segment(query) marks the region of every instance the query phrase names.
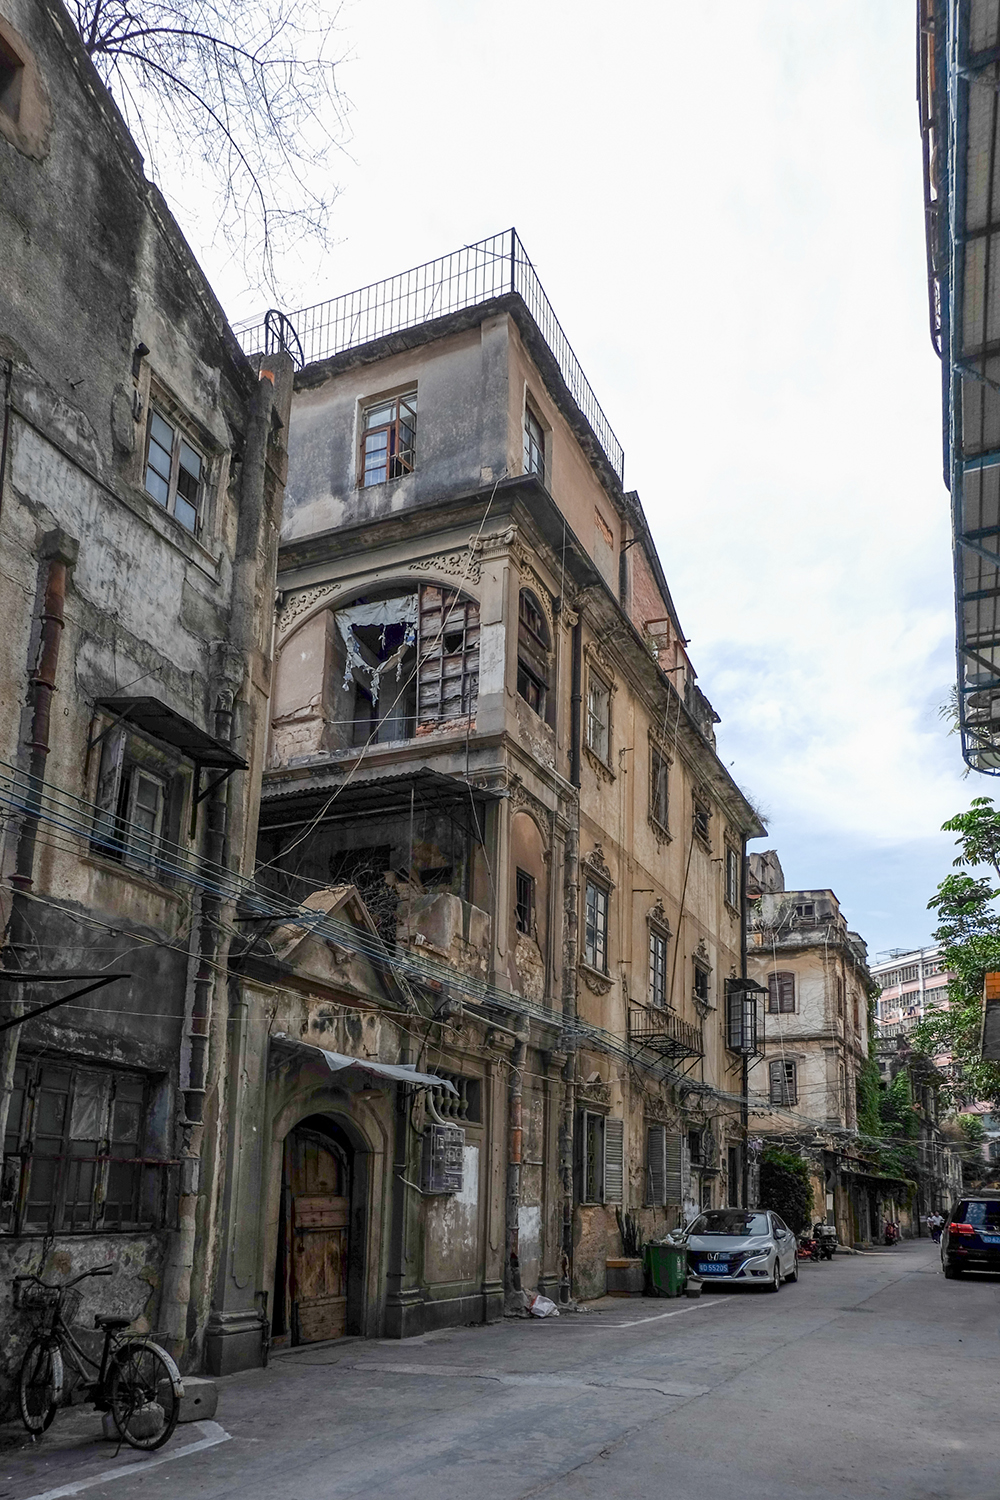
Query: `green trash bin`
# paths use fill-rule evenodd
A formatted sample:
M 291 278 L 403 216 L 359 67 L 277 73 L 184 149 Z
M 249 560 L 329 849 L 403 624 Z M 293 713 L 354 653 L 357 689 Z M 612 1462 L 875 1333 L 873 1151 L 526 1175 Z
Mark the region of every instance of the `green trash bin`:
M 649 1243 L 644 1246 L 644 1263 L 649 1289 L 653 1295 L 675 1297 L 684 1294 L 687 1277 L 687 1249 L 660 1244 Z

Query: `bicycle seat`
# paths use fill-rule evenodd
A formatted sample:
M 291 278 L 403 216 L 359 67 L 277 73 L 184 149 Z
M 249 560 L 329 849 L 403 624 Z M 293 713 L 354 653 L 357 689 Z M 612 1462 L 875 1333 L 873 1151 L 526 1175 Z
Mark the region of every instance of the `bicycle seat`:
M 132 1320 L 129 1316 L 106 1315 L 95 1315 L 95 1328 L 111 1331 L 116 1331 L 128 1327 Z

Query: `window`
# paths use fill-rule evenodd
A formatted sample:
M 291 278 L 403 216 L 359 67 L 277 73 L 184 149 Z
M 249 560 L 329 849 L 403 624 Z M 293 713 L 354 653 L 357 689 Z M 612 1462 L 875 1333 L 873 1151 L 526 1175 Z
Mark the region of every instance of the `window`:
M 416 391 L 370 405 L 362 413 L 361 484 L 365 487 L 385 482 L 412 472 L 415 462 Z
M 456 591 L 428 585 L 420 589 L 417 691 L 417 711 L 418 731 L 422 726 L 470 719 L 475 715 L 478 697 L 479 671 L 480 613 L 478 601 L 464 597 Z
M 146 492 L 187 529 L 196 535 L 201 529 L 201 511 L 205 473 L 205 461 L 178 427 L 167 420 L 155 407 L 151 407 L 147 432 L 145 486 Z
M 592 671 L 588 679 L 587 747 L 603 762 L 608 763 L 610 750 L 610 705 L 611 695 L 610 686 Z
M 814 903 L 806 903 L 796 905 L 795 910 L 797 916 L 801 918 L 810 919 L 815 916 L 815 907 Z
M 739 878 L 740 856 L 735 850 L 727 846 L 725 856 L 725 898 L 730 907 L 738 909 L 739 903 L 740 882 Z
M 710 833 L 711 811 L 709 805 L 697 798 L 694 802 L 694 831 L 705 843 L 709 843 Z
M 147 1082 L 141 1075 L 63 1063 L 47 1058 L 21 1058 L 16 1066 L 4 1147 L 0 1226 L 6 1233 L 117 1232 L 165 1225 L 171 1188 L 168 1162 L 151 1160 L 144 1137 L 148 1100 Z
M 104 741 L 96 800 L 99 809 L 91 838 L 92 845 L 105 857 L 134 867 L 158 872 L 166 829 L 170 784 L 164 757 L 119 727 Z
M 535 474 L 545 479 L 545 441 L 544 432 L 540 422 L 530 406 L 525 404 L 523 470 L 525 474 Z
M 843 1018 L 845 1011 L 845 986 L 843 977 L 839 975 L 836 978 L 837 1013 L 839 1017 Z
M 649 998 L 651 1004 L 660 1007 L 665 1007 L 667 1003 L 667 934 L 655 928 L 651 928 L 649 935 Z
M 772 973 L 768 978 L 768 1012 L 772 1014 L 795 1013 L 795 975 L 789 972 Z
M 702 1134 L 700 1130 L 695 1129 L 687 1131 L 688 1157 L 693 1166 L 702 1166 Z
M 590 967 L 603 973 L 607 973 L 608 899 L 608 893 L 605 888 L 589 879 L 586 884 L 586 895 L 584 953 L 585 961 Z
M 535 923 L 535 878 L 518 868 L 516 876 L 515 925 L 517 932 L 534 937 Z
M 577 1139 L 578 1143 L 578 1189 L 581 1202 L 590 1204 L 622 1203 L 624 1194 L 624 1123 L 622 1119 L 606 1117 L 591 1111 L 583 1111 L 580 1117 Z
M 517 693 L 541 717 L 545 717 L 549 684 L 549 659 L 550 643 L 547 623 L 535 595 L 522 589 L 519 599 Z
M 798 1101 L 797 1094 L 797 1066 L 795 1062 L 783 1060 L 771 1060 L 769 1067 L 770 1103 L 778 1105 L 796 1105 Z
M 650 748 L 650 817 L 665 831 L 668 827 L 668 761 L 656 748 Z
M 726 980 L 726 998 L 727 1018 L 726 1043 L 730 1050 L 748 1056 L 753 1055 L 757 1051 L 758 1028 L 758 987 L 747 987 L 746 983 L 739 980 Z
M 693 990 L 695 1001 L 706 1006 L 711 1004 L 710 995 L 710 971 L 695 961 L 693 973 Z

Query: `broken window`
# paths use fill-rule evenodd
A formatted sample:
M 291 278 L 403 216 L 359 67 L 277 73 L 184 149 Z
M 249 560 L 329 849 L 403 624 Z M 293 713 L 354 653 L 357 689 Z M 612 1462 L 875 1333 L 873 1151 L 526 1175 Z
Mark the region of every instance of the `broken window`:
M 650 816 L 659 827 L 665 830 L 668 828 L 668 759 L 656 748 L 650 748 Z
M 534 936 L 535 886 L 534 877 L 518 868 L 516 875 L 515 926 L 518 932 L 530 936 Z
M 416 390 L 367 406 L 362 415 L 361 484 L 365 487 L 401 477 L 414 469 L 415 461 Z
M 545 717 L 549 685 L 549 633 L 544 616 L 535 596 L 529 590 L 522 590 L 519 597 L 517 690 L 520 697 L 541 717 Z
M 710 991 L 710 971 L 695 961 L 693 975 L 693 991 L 695 1002 L 706 1006 L 711 1004 Z
M 165 758 L 120 726 L 109 735 L 103 746 L 96 799 L 98 810 L 91 839 L 93 847 L 106 858 L 159 874 L 170 794 L 171 779 L 166 773 Z M 155 771 L 148 767 L 155 763 Z
M 390 742 L 412 737 L 416 702 L 416 650 L 418 597 L 415 593 L 377 601 L 362 600 L 335 615 L 337 627 L 345 646 L 344 689 L 354 689 L 354 744 Z
M 418 698 L 417 711 L 418 730 L 446 722 L 473 718 L 478 696 L 480 616 L 479 603 L 452 590 L 426 585 L 420 589 Z
M 693 810 L 694 832 L 707 844 L 710 839 L 711 813 L 710 806 L 696 797 L 694 801 Z
M 783 1060 L 770 1061 L 769 1068 L 770 1103 L 778 1105 L 797 1105 L 797 1066 L 795 1062 Z

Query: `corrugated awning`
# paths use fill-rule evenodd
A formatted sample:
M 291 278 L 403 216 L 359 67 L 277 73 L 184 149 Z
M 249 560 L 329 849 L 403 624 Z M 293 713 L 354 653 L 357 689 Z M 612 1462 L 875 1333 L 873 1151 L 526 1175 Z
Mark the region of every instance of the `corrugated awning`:
M 349 1069 L 367 1072 L 393 1081 L 426 1088 L 437 1088 L 457 1094 L 457 1089 L 449 1080 L 430 1074 L 418 1072 L 413 1064 L 394 1065 L 367 1058 L 358 1058 L 336 1053 L 307 1043 L 295 1040 L 282 1033 L 271 1036 L 271 1046 L 280 1051 L 313 1055 L 323 1059 L 331 1072 L 335 1073 Z
M 153 697 L 118 697 L 101 700 L 98 707 L 118 720 L 130 724 L 178 750 L 202 767 L 231 771 L 247 769 L 247 762 L 222 742 Z

